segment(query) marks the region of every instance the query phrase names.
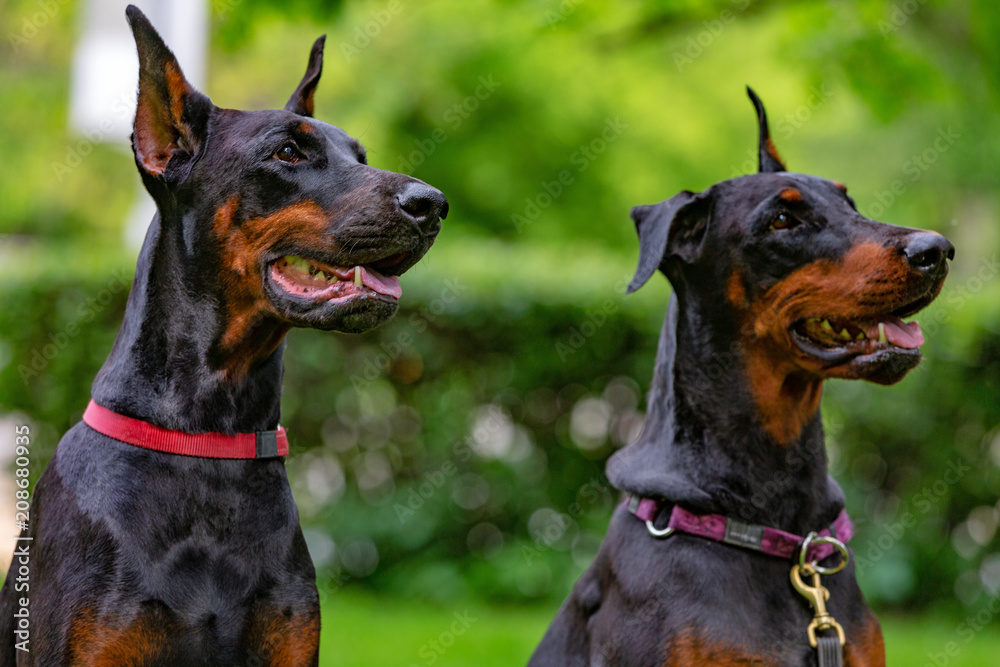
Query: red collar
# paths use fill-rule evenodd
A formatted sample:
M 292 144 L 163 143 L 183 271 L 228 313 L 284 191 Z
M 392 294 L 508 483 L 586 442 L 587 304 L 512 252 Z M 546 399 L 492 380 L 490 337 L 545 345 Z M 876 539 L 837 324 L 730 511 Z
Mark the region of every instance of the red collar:
M 84 422 L 92 429 L 104 435 L 124 443 L 160 452 L 198 457 L 225 459 L 256 459 L 280 457 L 288 455 L 288 443 L 285 430 L 279 426 L 277 430 L 231 435 L 216 433 L 190 433 L 162 428 L 146 422 L 116 413 L 99 405 L 91 400 L 83 416 Z

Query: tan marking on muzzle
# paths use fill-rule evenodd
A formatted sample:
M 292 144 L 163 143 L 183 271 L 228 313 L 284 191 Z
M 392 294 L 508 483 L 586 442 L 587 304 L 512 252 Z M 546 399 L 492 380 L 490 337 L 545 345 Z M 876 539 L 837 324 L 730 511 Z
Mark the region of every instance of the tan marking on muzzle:
M 787 444 L 795 440 L 818 411 L 822 390 L 822 380 L 828 377 L 838 377 L 836 369 L 828 373 L 820 362 L 802 354 L 791 340 L 788 327 L 799 319 L 816 316 L 861 319 L 888 312 L 905 304 L 912 285 L 912 271 L 897 249 L 872 242 L 855 245 L 840 261 L 821 259 L 801 267 L 771 287 L 751 307 L 742 330 L 742 341 L 749 384 L 764 429 L 780 444 Z M 884 308 L 860 303 L 863 297 L 864 301 L 885 303 Z
M 313 201 L 297 202 L 268 216 L 239 220 L 239 200 L 234 195 L 217 211 L 213 223 L 213 231 L 219 243 L 220 251 L 222 293 L 225 300 L 223 330 L 219 338 L 220 347 L 226 358 L 223 367 L 231 378 L 243 377 L 255 362 L 273 354 L 291 325 L 276 322 L 271 326 L 257 326 L 277 313 L 264 291 L 263 256 L 279 242 L 289 242 L 302 247 L 321 247 L 328 253 L 330 242 L 327 235 L 330 219 L 325 210 Z

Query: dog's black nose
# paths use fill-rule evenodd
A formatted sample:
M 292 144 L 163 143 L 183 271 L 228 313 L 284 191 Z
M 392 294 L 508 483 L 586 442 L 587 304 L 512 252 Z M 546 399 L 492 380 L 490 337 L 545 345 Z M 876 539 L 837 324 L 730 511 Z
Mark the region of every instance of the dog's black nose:
M 923 232 L 910 236 L 903 250 L 904 255 L 912 268 L 927 275 L 936 276 L 940 273 L 946 261 L 954 258 L 954 247 L 945 237 L 939 234 L 928 232 Z
M 444 219 L 448 212 L 448 201 L 442 192 L 422 182 L 412 182 L 403 187 L 403 191 L 396 196 L 400 209 L 419 223 L 436 219 Z

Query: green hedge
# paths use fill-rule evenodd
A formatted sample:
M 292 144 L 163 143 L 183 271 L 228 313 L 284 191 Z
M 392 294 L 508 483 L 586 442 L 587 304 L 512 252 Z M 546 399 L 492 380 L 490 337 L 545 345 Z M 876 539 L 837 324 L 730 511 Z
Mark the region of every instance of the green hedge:
M 611 287 L 585 304 L 480 298 L 455 283 L 412 288 L 395 320 L 373 333 L 354 336 L 295 330 L 289 336 L 282 418 L 293 443 L 289 467 L 310 544 L 328 591 L 348 583 L 443 600 L 472 595 L 493 599 L 554 599 L 563 596 L 597 548 L 617 496 L 603 477 L 604 460 L 639 428 L 663 305 L 628 300 Z M 929 340 L 924 364 L 891 389 L 855 383 L 830 383 L 825 401 L 833 471 L 843 485 L 860 532 L 855 541 L 863 587 L 875 602 L 912 606 L 959 599 L 972 604 L 985 586 L 997 586 L 996 493 L 1000 460 L 1000 310 L 995 286 L 958 283 L 922 317 Z M 93 276 L 50 275 L 46 280 L 8 280 L 0 289 L 0 411 L 21 413 L 36 424 L 36 472 L 62 433 L 81 416 L 91 381 L 109 349 L 124 309 L 126 274 Z

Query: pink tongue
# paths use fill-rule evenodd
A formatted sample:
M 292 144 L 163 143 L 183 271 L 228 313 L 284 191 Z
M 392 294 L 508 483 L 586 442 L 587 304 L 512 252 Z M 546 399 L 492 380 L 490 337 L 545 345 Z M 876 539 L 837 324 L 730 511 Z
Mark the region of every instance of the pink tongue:
M 889 317 L 882 321 L 885 329 L 886 337 L 890 343 L 899 347 L 910 349 L 914 349 L 918 348 L 924 344 L 924 338 L 919 323 L 915 321 L 909 322 L 905 322 L 897 317 Z M 875 334 L 877 338 L 878 333 L 876 330 Z
M 390 296 L 397 299 L 401 297 L 402 292 L 399 280 L 397 276 L 386 277 L 374 271 L 365 269 L 362 265 L 354 270 L 360 270 L 363 284 L 372 290 L 380 294 Z

